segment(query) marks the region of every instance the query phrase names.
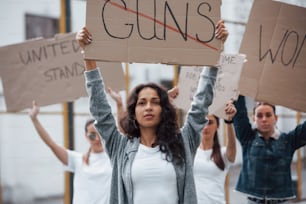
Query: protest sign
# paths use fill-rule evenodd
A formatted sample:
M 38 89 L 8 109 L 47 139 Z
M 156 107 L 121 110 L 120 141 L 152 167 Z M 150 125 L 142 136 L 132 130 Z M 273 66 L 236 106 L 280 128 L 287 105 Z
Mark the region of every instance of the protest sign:
M 125 0 L 121 1 L 109 0 L 102 0 L 98 1 L 87 1 L 86 18 L 86 24 L 87 28 L 93 37 L 93 42 L 85 48 L 85 58 L 106 61 L 110 61 L 148 63 L 158 63 L 188 65 L 215 65 L 219 58 L 219 51 L 221 47 L 221 41 L 215 39 L 215 26 L 220 19 L 220 12 L 221 0 L 195 0 L 191 1 L 185 0 L 165 0 L 155 1 Z
M 179 94 L 174 100 L 174 104 L 179 108 L 187 112 L 190 107 L 193 97 L 195 93 L 196 92 L 200 74 L 203 68 L 204 67 L 194 66 L 182 66 L 180 70 L 178 85 L 177 85 L 179 90 Z
M 284 106 L 299 111 L 306 111 L 306 97 L 305 93 L 306 81 L 306 49 L 305 45 L 306 33 L 306 8 L 299 7 L 283 3 L 272 1 L 255 0 L 251 12 L 244 36 L 242 42 L 240 52 L 247 55 L 248 61 L 244 66 L 241 76 L 239 87 L 240 92 L 244 95 L 252 97 L 256 100 L 268 102 L 272 104 Z
M 217 116 L 224 119 L 227 119 L 224 110 L 227 102 L 231 99 L 237 99 L 239 93 L 238 88 L 240 76 L 245 58 L 246 56 L 242 54 L 230 54 L 222 53 L 220 57 L 219 65 L 220 64 L 214 88 L 214 96 L 213 101 L 209 109 L 209 113 Z M 183 66 L 181 69 L 179 76 L 179 84 L 178 82 L 179 93 L 178 97 L 174 101 L 175 105 L 185 111 L 189 109 L 194 95 L 197 89 L 200 74 L 203 68 L 194 66 L 193 67 Z
M 82 55 L 80 52 L 80 48 L 75 38 L 75 32 L 68 34 L 60 34 L 51 39 L 42 39 L 30 40 L 23 43 L 6 46 L 0 48 L 0 55 L 1 63 L 0 67 L 4 93 L 4 97 L 7 109 L 10 112 L 23 110 L 25 108 L 31 107 L 32 100 L 36 100 L 41 106 L 71 101 L 83 96 L 87 96 L 85 88 L 85 82 L 83 74 L 85 68 Z M 106 67 L 101 69 L 106 85 L 110 86 L 117 91 L 124 89 L 124 77 L 121 63 L 105 63 L 99 66 Z
M 219 118 L 228 119 L 226 115 L 224 109 L 225 111 L 226 103 L 230 100 L 237 100 L 239 93 L 238 87 L 241 73 L 242 71 L 244 61 L 245 63 L 246 56 L 242 54 L 228 54 L 222 53 L 220 59 L 220 66 L 216 80 L 214 88 L 214 95 L 213 102 L 209 108 L 209 113 L 218 116 Z

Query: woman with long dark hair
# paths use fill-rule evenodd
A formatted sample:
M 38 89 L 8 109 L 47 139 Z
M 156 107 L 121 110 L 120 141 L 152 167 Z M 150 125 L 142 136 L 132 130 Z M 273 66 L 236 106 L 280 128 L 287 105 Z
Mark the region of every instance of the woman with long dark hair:
M 227 143 L 225 147 L 220 145 L 218 131 L 220 123 L 218 117 L 214 115 L 207 115 L 208 122 L 205 126 L 202 131 L 202 140 L 196 154 L 194 165 L 194 173 L 196 188 L 197 192 L 198 204 L 214 203 L 215 204 L 226 204 L 224 192 L 225 179 L 230 167 L 235 160 L 236 152 L 235 136 L 235 132 L 232 123 L 232 119 L 236 112 L 234 105 L 230 101 L 226 107 L 225 111 L 229 119 L 225 121 L 225 127 L 227 139 Z
M 204 125 L 207 121 L 206 116 L 213 97 L 213 88 L 217 73 L 217 68 L 215 67 L 203 70 L 201 74 L 197 91 L 183 127 L 179 129 L 177 124 L 176 111 L 169 99 L 167 91 L 158 85 L 153 83 L 142 84 L 134 88 L 128 99 L 127 116 L 122 124 L 127 136 L 122 134 L 118 128 L 110 106 L 107 100 L 103 80 L 95 61 L 91 60 L 85 60 L 85 65 L 86 69 L 85 74 L 87 90 L 90 100 L 90 110 L 96 121 L 95 126 L 105 143 L 106 150 L 110 157 L 113 167 L 110 204 L 141 204 L 145 203 L 156 204 L 197 204 L 193 172 L 193 163 L 195 154 L 200 142 L 200 133 Z M 93 40 L 88 30 L 84 27 L 77 35 L 77 39 L 82 49 Z M 219 21 L 216 31 L 219 39 L 226 39 L 228 34 L 225 29 L 223 21 Z
M 227 143 L 225 147 L 220 145 L 218 131 L 220 125 L 219 118 L 215 115 L 211 114 L 206 117 L 208 121 L 202 131 L 202 140 L 196 154 L 194 164 L 194 174 L 197 194 L 198 204 L 214 203 L 215 204 L 226 204 L 224 192 L 225 179 L 231 165 L 234 163 L 236 155 L 236 137 L 233 125 L 232 124 L 232 119 L 236 113 L 236 109 L 231 100 L 229 101 L 225 108 L 225 112 L 228 120 L 225 120 L 225 131 L 227 138 Z M 126 121 L 124 118 L 126 115 L 120 94 L 114 91 L 110 88 L 108 88 L 108 92 L 117 105 L 117 118 L 119 129 L 124 132 L 126 132 L 122 126 L 122 121 Z M 176 98 L 179 93 L 178 87 L 168 90 L 168 95 L 171 100 Z

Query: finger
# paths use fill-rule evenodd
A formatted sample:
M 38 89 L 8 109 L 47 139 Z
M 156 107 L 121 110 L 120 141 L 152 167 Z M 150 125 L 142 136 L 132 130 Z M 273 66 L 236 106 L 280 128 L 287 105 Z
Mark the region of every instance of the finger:
M 85 44 L 88 44 L 92 42 L 92 38 L 90 37 L 85 33 L 79 33 L 78 38 L 78 40 Z
M 216 36 L 218 39 L 222 39 L 222 38 L 226 39 L 228 35 L 228 30 L 227 32 L 226 28 L 221 28 L 217 30 L 216 31 Z
M 217 30 L 215 36 L 217 39 L 221 39 L 223 36 L 222 31 L 218 30 L 218 32 Z
M 90 34 L 87 30 L 82 29 L 81 31 L 77 33 L 76 38 L 79 42 L 81 44 L 86 45 L 91 43 L 92 42 L 92 38 Z
M 91 34 L 86 27 L 83 27 L 79 33 L 85 34 L 84 35 L 88 38 L 92 38 L 92 35 Z
M 226 105 L 226 109 L 228 109 L 232 108 L 232 104 L 231 103 L 227 103 Z
M 226 31 L 227 32 L 223 33 L 223 37 L 222 35 L 221 39 L 224 43 L 225 42 L 228 36 L 228 32 Z
M 225 21 L 221 20 L 217 23 L 216 27 L 216 31 L 218 31 L 223 28 L 225 28 L 224 22 Z
M 91 34 L 86 27 L 83 27 L 82 30 L 89 36 L 91 36 Z
M 221 19 L 217 22 L 216 28 L 218 28 L 220 26 L 224 25 L 224 21 L 225 20 Z

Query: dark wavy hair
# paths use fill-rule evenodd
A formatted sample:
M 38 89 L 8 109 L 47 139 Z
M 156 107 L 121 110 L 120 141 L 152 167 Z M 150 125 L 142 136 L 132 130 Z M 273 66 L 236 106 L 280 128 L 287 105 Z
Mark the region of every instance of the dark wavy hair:
M 213 144 L 211 158 L 215 163 L 218 167 L 219 169 L 224 170 L 225 166 L 225 164 L 222 158 L 221 153 L 221 147 L 219 141 L 218 131 L 216 131 L 214 135 L 213 142 Z M 217 126 L 218 128 L 220 123 L 219 121 L 219 118 L 217 116 L 213 115 L 216 120 Z
M 126 116 L 121 119 L 120 124 L 129 139 L 136 137 L 140 137 L 140 130 L 137 122 L 135 119 L 135 110 L 138 99 L 139 93 L 145 88 L 149 88 L 154 89 L 157 93 L 160 99 L 161 113 L 161 119 L 156 130 L 156 141 L 154 145 L 159 145 L 161 152 L 166 154 L 166 160 L 170 162 L 174 162 L 177 164 L 183 164 L 185 157 L 185 153 L 182 138 L 179 132 L 179 127 L 177 123 L 177 117 L 176 110 L 169 100 L 167 92 L 165 88 L 157 84 L 153 83 L 148 83 L 146 84 L 141 84 L 135 87 L 130 94 L 127 100 L 127 111 Z

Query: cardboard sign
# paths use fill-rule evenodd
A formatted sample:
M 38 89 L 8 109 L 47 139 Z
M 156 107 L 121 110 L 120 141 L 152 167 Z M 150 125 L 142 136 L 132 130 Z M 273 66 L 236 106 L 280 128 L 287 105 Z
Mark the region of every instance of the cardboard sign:
M 237 99 L 239 94 L 238 90 L 238 86 L 241 73 L 243 65 L 246 56 L 242 54 L 228 54 L 222 53 L 219 62 L 220 66 L 216 80 L 214 88 L 214 95 L 213 102 L 209 108 L 209 113 L 217 116 L 224 119 L 227 119 L 225 112 L 224 112 L 226 104 L 230 99 Z M 189 109 L 195 93 L 197 89 L 200 74 L 203 68 L 194 66 L 193 67 L 183 66 L 180 72 L 178 85 L 179 91 L 179 95 L 174 101 L 175 105 L 185 111 Z
M 176 106 L 187 112 L 189 109 L 195 93 L 196 92 L 200 74 L 203 68 L 204 67 L 190 66 L 182 66 L 180 71 L 178 84 L 179 94 L 173 101 Z
M 71 101 L 83 96 L 87 96 L 85 88 L 85 82 L 83 74 L 85 67 L 80 49 L 75 39 L 75 33 L 69 34 L 61 34 L 51 39 L 43 39 L 31 40 L 23 43 L 7 46 L 0 48 L 0 53 L 1 63 L 0 67 L 4 93 L 4 97 L 7 109 L 10 112 L 22 110 L 32 106 L 32 100 L 36 100 L 41 106 Z M 106 67 L 100 70 L 104 77 L 106 85 L 110 86 L 117 91 L 124 89 L 124 76 L 121 63 L 104 63 L 99 67 Z
M 222 53 L 220 59 L 220 66 L 216 80 L 214 88 L 214 95 L 213 102 L 209 108 L 209 113 L 217 116 L 223 119 L 228 119 L 225 113 L 225 108 L 228 101 L 232 99 L 235 100 L 238 98 L 239 92 L 238 90 L 239 82 L 242 70 L 243 64 L 245 62 L 246 56 L 242 54 L 228 54 Z
M 110 0 L 93 0 L 87 1 L 86 20 L 86 24 L 87 28 L 93 37 L 93 43 L 85 48 L 85 58 L 106 61 L 153 63 L 176 64 L 185 65 L 215 65 L 219 58 L 219 50 L 221 47 L 221 41 L 215 39 L 215 26 L 220 19 L 220 12 L 221 0 L 195 0 L 191 1 L 187 0 L 161 0 L 157 1 L 137 0 L 124 0 L 120 1 Z
M 299 7 L 273 1 L 269 1 L 255 0 L 251 12 L 242 43 L 240 52 L 247 55 L 248 61 L 244 66 L 240 79 L 239 89 L 243 95 L 250 96 L 259 101 L 265 101 L 277 105 L 281 105 L 299 111 L 306 111 L 306 97 L 305 93 L 306 81 L 306 28 L 305 24 L 306 20 L 306 8 Z

